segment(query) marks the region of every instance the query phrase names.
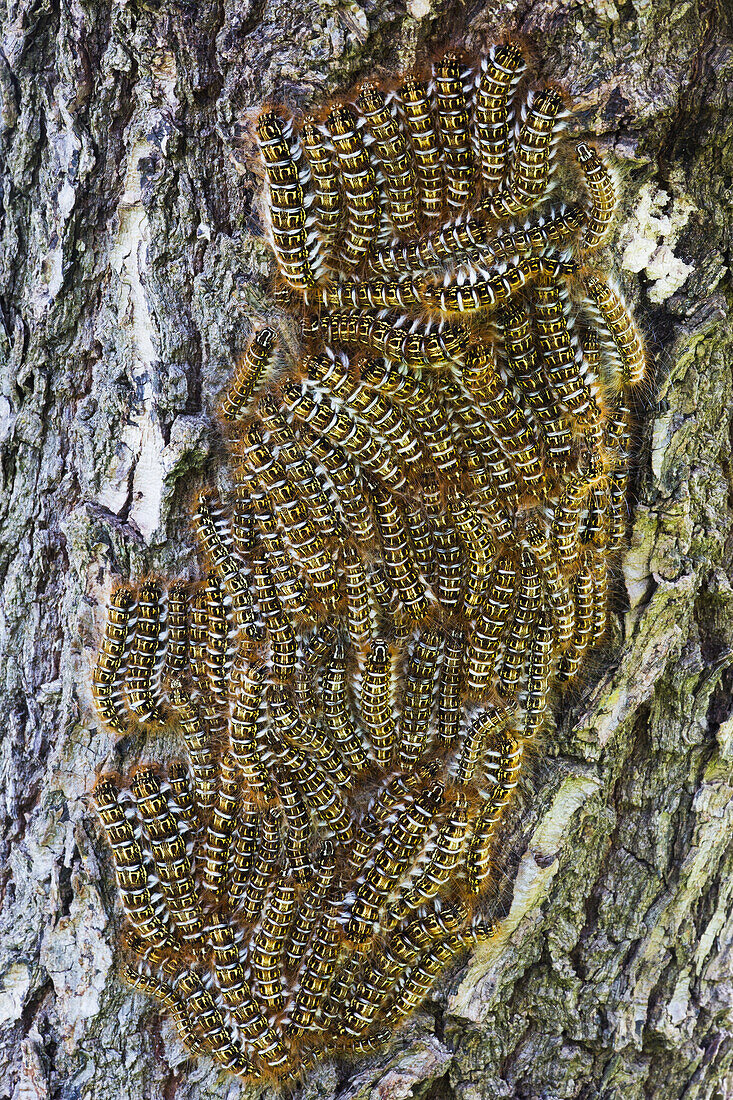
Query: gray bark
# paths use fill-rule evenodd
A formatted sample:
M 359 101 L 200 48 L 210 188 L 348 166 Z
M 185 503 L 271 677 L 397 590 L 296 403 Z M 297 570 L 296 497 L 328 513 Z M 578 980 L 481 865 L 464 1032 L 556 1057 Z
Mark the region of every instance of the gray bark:
M 655 386 L 639 416 L 633 536 L 617 586 L 614 634 L 575 696 L 559 703 L 557 726 L 537 748 L 505 830 L 506 880 L 497 886 L 505 932 L 443 981 L 434 1001 L 371 1062 L 319 1069 L 304 1085 L 311 1096 L 422 1095 L 438 1098 L 722 1098 L 733 1095 L 732 999 L 733 639 L 730 482 L 731 336 L 729 321 L 733 163 L 733 45 L 730 10 L 720 3 L 523 0 L 481 5 L 310 0 L 302 4 L 5 0 L 0 43 L 1 235 L 0 346 L 2 355 L 0 549 L 3 744 L 1 749 L 0 1100 L 240 1097 L 247 1087 L 187 1058 L 169 1025 L 115 977 L 112 870 L 87 798 L 97 772 L 158 754 L 142 737 L 116 744 L 91 713 L 89 680 L 111 581 L 156 570 L 183 576 L 193 568 L 185 505 L 198 470 L 217 461 L 211 407 L 255 318 L 267 316 L 268 257 L 252 200 L 259 183 L 247 168 L 239 135 L 245 115 L 268 99 L 295 107 L 325 100 L 363 76 L 397 71 L 455 41 L 477 48 L 506 32 L 527 38 L 541 75 L 565 86 L 590 134 L 597 135 L 619 167 L 623 195 L 615 257 L 655 359 Z

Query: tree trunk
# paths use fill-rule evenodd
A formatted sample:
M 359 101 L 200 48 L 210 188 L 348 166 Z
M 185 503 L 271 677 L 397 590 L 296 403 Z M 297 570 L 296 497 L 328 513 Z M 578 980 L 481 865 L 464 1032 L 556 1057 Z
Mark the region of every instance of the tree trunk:
M 87 795 L 101 768 L 126 770 L 145 754 L 144 737 L 121 740 L 98 726 L 88 688 L 111 582 L 153 570 L 184 576 L 193 559 L 185 506 L 197 470 L 218 460 L 211 408 L 255 319 L 267 318 L 270 263 L 252 200 L 257 187 L 240 137 L 246 114 L 268 100 L 298 108 L 326 100 L 365 76 L 397 72 L 455 42 L 479 49 L 506 32 L 527 41 L 542 76 L 566 88 L 584 125 L 615 158 L 623 185 L 616 258 L 653 356 L 656 379 L 638 421 L 633 534 L 616 587 L 614 636 L 586 673 L 582 690 L 559 701 L 557 726 L 533 752 L 520 797 L 504 829 L 506 876 L 497 886 L 503 933 L 446 977 L 431 1003 L 372 1061 L 319 1068 L 303 1086 L 310 1095 L 459 1097 L 721 1099 L 733 1095 L 730 973 L 733 962 L 733 705 L 730 470 L 731 342 L 728 308 L 733 182 L 733 40 L 723 3 L 501 2 L 491 7 L 419 1 L 292 5 L 6 0 L 0 55 L 2 286 L 0 293 L 2 500 L 3 823 L 0 973 L 0 1099 L 37 1100 L 240 1097 L 248 1087 L 188 1058 L 168 1023 L 115 976 L 114 877 Z

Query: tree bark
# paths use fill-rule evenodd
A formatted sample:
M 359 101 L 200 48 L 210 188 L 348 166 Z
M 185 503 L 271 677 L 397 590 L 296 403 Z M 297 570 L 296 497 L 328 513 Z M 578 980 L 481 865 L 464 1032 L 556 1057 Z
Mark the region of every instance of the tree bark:
M 6 0 L 0 44 L 2 283 L 0 294 L 2 497 L 2 765 L 2 908 L 0 912 L 0 1100 L 239 1097 L 251 1089 L 186 1056 L 169 1025 L 115 976 L 114 876 L 88 798 L 96 773 L 145 758 L 145 738 L 115 739 L 92 714 L 89 684 L 111 582 L 152 571 L 184 576 L 193 564 L 185 505 L 197 472 L 219 461 L 210 410 L 255 319 L 267 319 L 269 266 L 241 135 L 246 114 L 268 100 L 297 108 L 324 101 L 366 76 L 394 73 L 457 42 L 479 49 L 506 32 L 527 41 L 540 75 L 566 88 L 582 125 L 608 149 L 619 169 L 623 195 L 615 253 L 622 282 L 648 338 L 656 376 L 637 423 L 634 531 L 616 585 L 613 637 L 586 673 L 582 690 L 557 701 L 557 725 L 534 750 L 519 799 L 504 828 L 506 877 L 495 885 L 504 931 L 443 980 L 431 1003 L 372 1061 L 320 1068 L 303 1085 L 310 1096 L 454 1097 L 722 1099 L 733 1094 L 732 988 L 733 944 L 733 760 L 730 422 L 733 349 L 729 319 L 733 169 L 733 42 L 730 9 L 716 2 L 501 2 L 489 7 L 424 0 L 294 4 Z

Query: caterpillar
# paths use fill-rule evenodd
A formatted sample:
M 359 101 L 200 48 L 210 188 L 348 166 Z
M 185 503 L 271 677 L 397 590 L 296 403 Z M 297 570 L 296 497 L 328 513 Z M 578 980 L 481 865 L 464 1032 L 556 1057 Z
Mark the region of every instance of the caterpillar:
M 394 658 L 387 643 L 380 639 L 373 639 L 367 654 L 361 686 L 360 709 L 363 720 L 377 764 L 384 769 L 389 768 L 397 741 L 397 726 L 394 715 L 393 700 Z
M 201 935 L 204 925 L 203 911 L 195 892 L 191 866 L 184 842 L 161 786 L 161 782 L 154 769 L 148 766 L 140 769 L 133 778 L 131 789 L 136 802 L 138 811 L 151 845 L 156 868 L 166 905 L 178 932 L 184 941 L 197 941 Z
M 353 112 L 345 104 L 333 108 L 325 121 L 337 159 L 347 215 L 345 233 L 339 245 L 339 257 L 341 266 L 348 272 L 358 269 L 363 262 L 375 238 L 379 223 L 380 205 L 374 170 L 364 147 Z
M 459 59 L 454 53 L 447 53 L 434 67 L 434 77 L 437 120 L 443 147 L 443 156 L 445 176 L 445 202 L 450 213 L 460 213 L 474 193 L 476 169 L 469 138 L 469 113 Z
M 132 927 L 142 940 L 155 946 L 175 948 L 176 944 L 167 927 L 154 909 L 148 886 L 148 875 L 144 866 L 142 852 L 134 834 L 133 828 L 119 800 L 119 789 L 112 776 L 102 776 L 94 787 L 93 797 L 112 852 L 120 898 L 127 917 Z
M 420 203 L 420 216 L 429 220 L 441 217 L 443 210 L 443 172 L 439 146 L 432 109 L 425 84 L 415 79 L 407 79 L 399 91 L 397 101 L 414 156 L 416 169 L 416 180 Z
M 208 936 L 213 955 L 215 976 L 226 1005 L 246 1043 L 263 1063 L 276 1071 L 291 1066 L 292 1059 L 285 1045 L 256 1004 L 249 991 L 244 966 L 230 926 L 221 920 L 211 925 Z
M 385 97 L 378 87 L 372 84 L 365 84 L 360 91 L 356 104 L 374 141 L 374 146 L 386 184 L 389 216 L 398 235 L 414 234 L 417 230 L 416 211 L 416 195 L 413 169 L 405 137 L 387 105 Z
M 277 337 L 275 330 L 265 326 L 254 334 L 246 350 L 237 363 L 233 379 L 219 407 L 219 416 L 225 423 L 240 420 L 246 413 L 256 388 L 260 384 L 271 365 Z
M 124 586 L 113 593 L 108 610 L 103 639 L 93 673 L 92 694 L 101 720 L 118 734 L 127 733 L 128 725 L 122 705 L 122 685 L 120 673 L 124 666 L 124 660 L 135 624 L 134 613 L 135 599 L 131 588 Z
M 300 133 L 301 144 L 309 165 L 314 185 L 316 200 L 315 209 L 317 222 L 326 239 L 330 244 L 337 233 L 341 220 L 341 195 L 338 172 L 325 134 L 322 129 L 312 117 L 307 117 L 303 122 Z
M 265 1013 L 280 1012 L 284 1006 L 282 984 L 282 957 L 295 906 L 295 885 L 288 877 L 274 882 L 253 941 L 250 957 L 255 995 Z
M 353 774 L 357 774 L 365 769 L 368 764 L 367 755 L 351 716 L 348 696 L 346 659 L 343 645 L 338 641 L 328 666 L 324 671 L 321 682 L 323 703 L 323 718 L 325 729 Z
M 417 849 L 422 843 L 425 829 L 430 823 L 443 797 L 443 786 L 439 782 L 418 795 L 399 815 L 377 852 L 356 892 L 345 931 L 347 938 L 356 943 L 362 942 L 368 938 L 379 913 L 380 900 L 390 885 L 395 884 L 411 862 Z
M 212 815 L 208 824 L 203 854 L 202 884 L 215 898 L 221 898 L 226 888 L 225 875 L 229 860 L 229 855 L 235 823 L 236 812 L 239 800 L 241 783 L 239 777 L 236 758 L 231 751 L 226 751 L 221 756 L 219 764 L 220 780 Z
M 324 900 L 328 894 L 336 872 L 333 843 L 329 840 L 325 840 L 319 862 L 312 880 L 306 893 L 301 897 L 296 916 L 291 925 L 290 932 L 285 948 L 287 968 L 292 972 L 297 972 L 303 959 L 312 934 L 323 908 Z
M 587 274 L 583 280 L 586 291 L 597 307 L 612 339 L 622 363 L 622 375 L 625 386 L 633 387 L 638 385 L 645 379 L 646 369 L 646 357 L 642 338 L 620 293 L 593 274 Z
M 517 47 L 509 43 L 492 47 L 487 56 L 483 58 L 476 79 L 476 89 L 474 103 L 474 123 L 480 160 L 483 188 L 487 194 L 494 192 L 502 185 L 506 174 L 509 149 L 510 100 L 518 82 L 526 67 L 523 55 Z
M 406 770 L 414 766 L 421 757 L 425 748 L 433 706 L 437 674 L 442 651 L 441 637 L 435 629 L 428 629 L 419 634 L 406 669 L 401 718 L 399 726 L 398 759 L 400 767 Z
M 260 115 L 257 121 L 257 140 L 269 180 L 270 201 L 268 207 L 270 226 L 270 240 L 279 266 L 289 286 L 299 291 L 316 284 L 321 274 L 322 258 L 310 250 L 306 227 L 303 189 L 288 139 L 291 135 L 291 123 L 286 123 L 272 110 Z
M 155 580 L 146 580 L 140 587 L 137 600 L 137 622 L 128 660 L 124 686 L 128 705 L 138 719 L 143 723 L 162 724 L 165 720 L 162 698 L 158 689 L 156 672 L 158 667 L 162 644 L 165 640 L 162 584 Z
M 613 226 L 617 203 L 616 187 L 612 176 L 599 154 L 584 142 L 575 145 L 576 155 L 584 176 L 590 202 L 587 211 L 587 221 L 581 239 L 581 247 L 588 251 L 595 250 L 605 243 Z

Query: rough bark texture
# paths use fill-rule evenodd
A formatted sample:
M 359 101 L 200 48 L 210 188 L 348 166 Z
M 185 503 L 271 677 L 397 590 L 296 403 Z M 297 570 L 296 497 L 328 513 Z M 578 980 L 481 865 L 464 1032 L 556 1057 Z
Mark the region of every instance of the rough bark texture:
M 247 1087 L 186 1058 L 169 1025 L 115 978 L 112 869 L 87 799 L 96 772 L 157 754 L 142 738 L 116 742 L 91 714 L 88 683 L 111 580 L 156 569 L 183 574 L 192 567 L 184 504 L 199 468 L 218 459 L 209 410 L 255 317 L 266 315 L 269 260 L 251 203 L 257 187 L 237 137 L 244 114 L 270 98 L 296 106 L 324 100 L 362 76 L 406 67 L 453 41 L 481 47 L 506 31 L 526 37 L 543 76 L 559 80 L 578 106 L 580 121 L 615 157 L 624 189 L 616 260 L 655 357 L 656 382 L 639 423 L 634 534 L 617 587 L 615 634 L 587 674 L 583 691 L 560 706 L 558 727 L 537 750 L 506 832 L 507 875 L 496 891 L 507 918 L 502 943 L 479 950 L 381 1056 L 353 1067 L 324 1067 L 303 1086 L 310 1096 L 420 1095 L 441 1098 L 723 1098 L 733 1094 L 732 1000 L 733 646 L 729 424 L 733 347 L 727 315 L 733 187 L 733 42 L 723 2 L 524 0 L 482 4 L 338 0 L 127 3 L 122 0 L 5 0 L 0 56 L 1 206 L 0 349 L 2 664 L 2 909 L 0 913 L 0 1097 L 18 1099 L 240 1097 Z

